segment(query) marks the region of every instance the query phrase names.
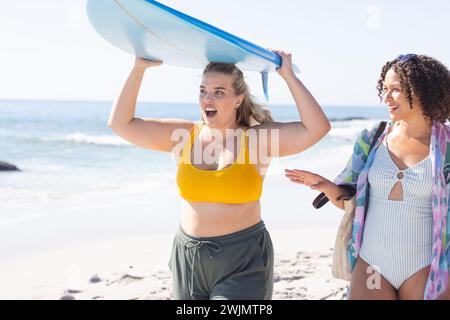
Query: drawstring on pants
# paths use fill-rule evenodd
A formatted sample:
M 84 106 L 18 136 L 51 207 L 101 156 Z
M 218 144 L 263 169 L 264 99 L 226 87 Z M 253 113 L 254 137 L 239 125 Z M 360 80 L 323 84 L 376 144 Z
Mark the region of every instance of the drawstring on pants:
M 191 280 L 189 285 L 190 295 L 193 296 L 194 294 L 193 290 L 194 280 L 194 272 L 196 256 L 198 255 L 199 257 L 199 250 L 203 248 L 206 250 L 211 260 L 213 257 L 212 252 L 217 253 L 221 253 L 222 249 L 220 245 L 216 243 L 211 241 L 192 240 L 185 242 L 185 248 L 189 250 L 190 249 L 194 249 L 194 254 L 193 261 L 191 267 Z

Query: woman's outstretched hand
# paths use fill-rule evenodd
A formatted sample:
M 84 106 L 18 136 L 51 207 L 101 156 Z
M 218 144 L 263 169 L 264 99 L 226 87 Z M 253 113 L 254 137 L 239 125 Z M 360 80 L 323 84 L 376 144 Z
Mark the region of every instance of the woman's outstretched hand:
M 311 188 L 311 189 L 321 191 L 319 192 L 324 192 L 325 190 L 332 182 L 325 178 L 321 176 L 308 171 L 301 170 L 295 169 L 291 170 L 289 169 L 285 169 L 285 176 L 295 183 L 301 184 Z
M 294 170 L 285 169 L 285 176 L 295 183 L 301 184 L 309 187 L 313 190 L 316 190 L 324 193 L 333 204 L 340 209 L 344 210 L 344 199 L 342 199 L 343 195 L 345 197 L 351 196 L 348 191 L 344 190 L 338 186 L 333 182 L 321 176 L 308 171 L 294 169 Z

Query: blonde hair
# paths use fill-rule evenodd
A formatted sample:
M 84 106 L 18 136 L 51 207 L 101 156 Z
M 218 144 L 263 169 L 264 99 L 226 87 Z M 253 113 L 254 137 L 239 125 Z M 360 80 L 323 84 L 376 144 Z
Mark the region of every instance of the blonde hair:
M 219 63 L 215 62 L 211 62 L 204 68 L 203 74 L 210 72 L 216 72 L 232 76 L 233 80 L 232 86 L 236 95 L 244 95 L 244 98 L 240 106 L 237 110 L 236 120 L 238 125 L 248 128 L 258 124 L 270 123 L 274 121 L 271 115 L 271 112 L 262 105 L 255 102 L 245 81 L 244 76 L 241 70 L 232 64 Z

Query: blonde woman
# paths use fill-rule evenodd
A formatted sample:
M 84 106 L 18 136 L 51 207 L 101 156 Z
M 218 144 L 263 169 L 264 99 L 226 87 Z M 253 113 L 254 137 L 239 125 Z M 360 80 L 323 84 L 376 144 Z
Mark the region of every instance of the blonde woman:
M 159 66 L 162 62 L 137 59 L 126 83 L 110 114 L 109 125 L 119 136 L 140 147 L 165 152 L 174 152 L 181 149 L 177 177 L 177 184 L 184 203 L 180 228 L 175 237 L 169 265 L 173 274 L 173 291 L 175 299 L 271 299 L 273 284 L 273 249 L 270 237 L 261 218 L 260 202 L 265 170 L 269 163 L 258 155 L 265 154 L 268 158 L 291 155 L 305 150 L 321 139 L 330 130 L 330 124 L 316 101 L 293 72 L 291 55 L 277 50 L 282 59 L 282 66 L 277 71 L 287 84 L 295 100 L 301 121 L 286 123 L 274 122 L 268 111 L 253 101 L 241 71 L 233 65 L 212 62 L 205 68 L 199 90 L 199 102 L 202 121 L 195 123 L 187 120 L 159 119 L 140 119 L 135 117 L 136 99 L 146 69 Z M 186 132 L 186 138 L 180 146 L 180 132 Z

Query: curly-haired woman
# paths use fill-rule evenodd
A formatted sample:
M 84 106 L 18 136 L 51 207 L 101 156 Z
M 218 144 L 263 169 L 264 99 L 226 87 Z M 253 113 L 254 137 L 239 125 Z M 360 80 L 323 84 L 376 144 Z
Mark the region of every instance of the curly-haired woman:
M 372 145 L 379 123 L 372 130 L 364 130 L 357 138 L 352 156 L 345 169 L 333 182 L 313 173 L 300 170 L 287 170 L 286 175 L 291 181 L 305 185 L 322 192 L 339 208 L 344 209 L 344 200 L 356 193 L 356 211 L 348 251 L 352 272 L 349 299 L 450 299 L 449 278 L 450 256 L 450 218 L 448 202 L 450 189 L 450 127 L 444 123 L 450 118 L 450 72 L 443 64 L 425 55 L 406 54 L 386 63 L 382 70 L 378 85 L 379 96 L 388 107 L 391 120 L 377 140 Z M 373 274 L 372 269 L 380 279 L 379 286 L 372 287 Z

